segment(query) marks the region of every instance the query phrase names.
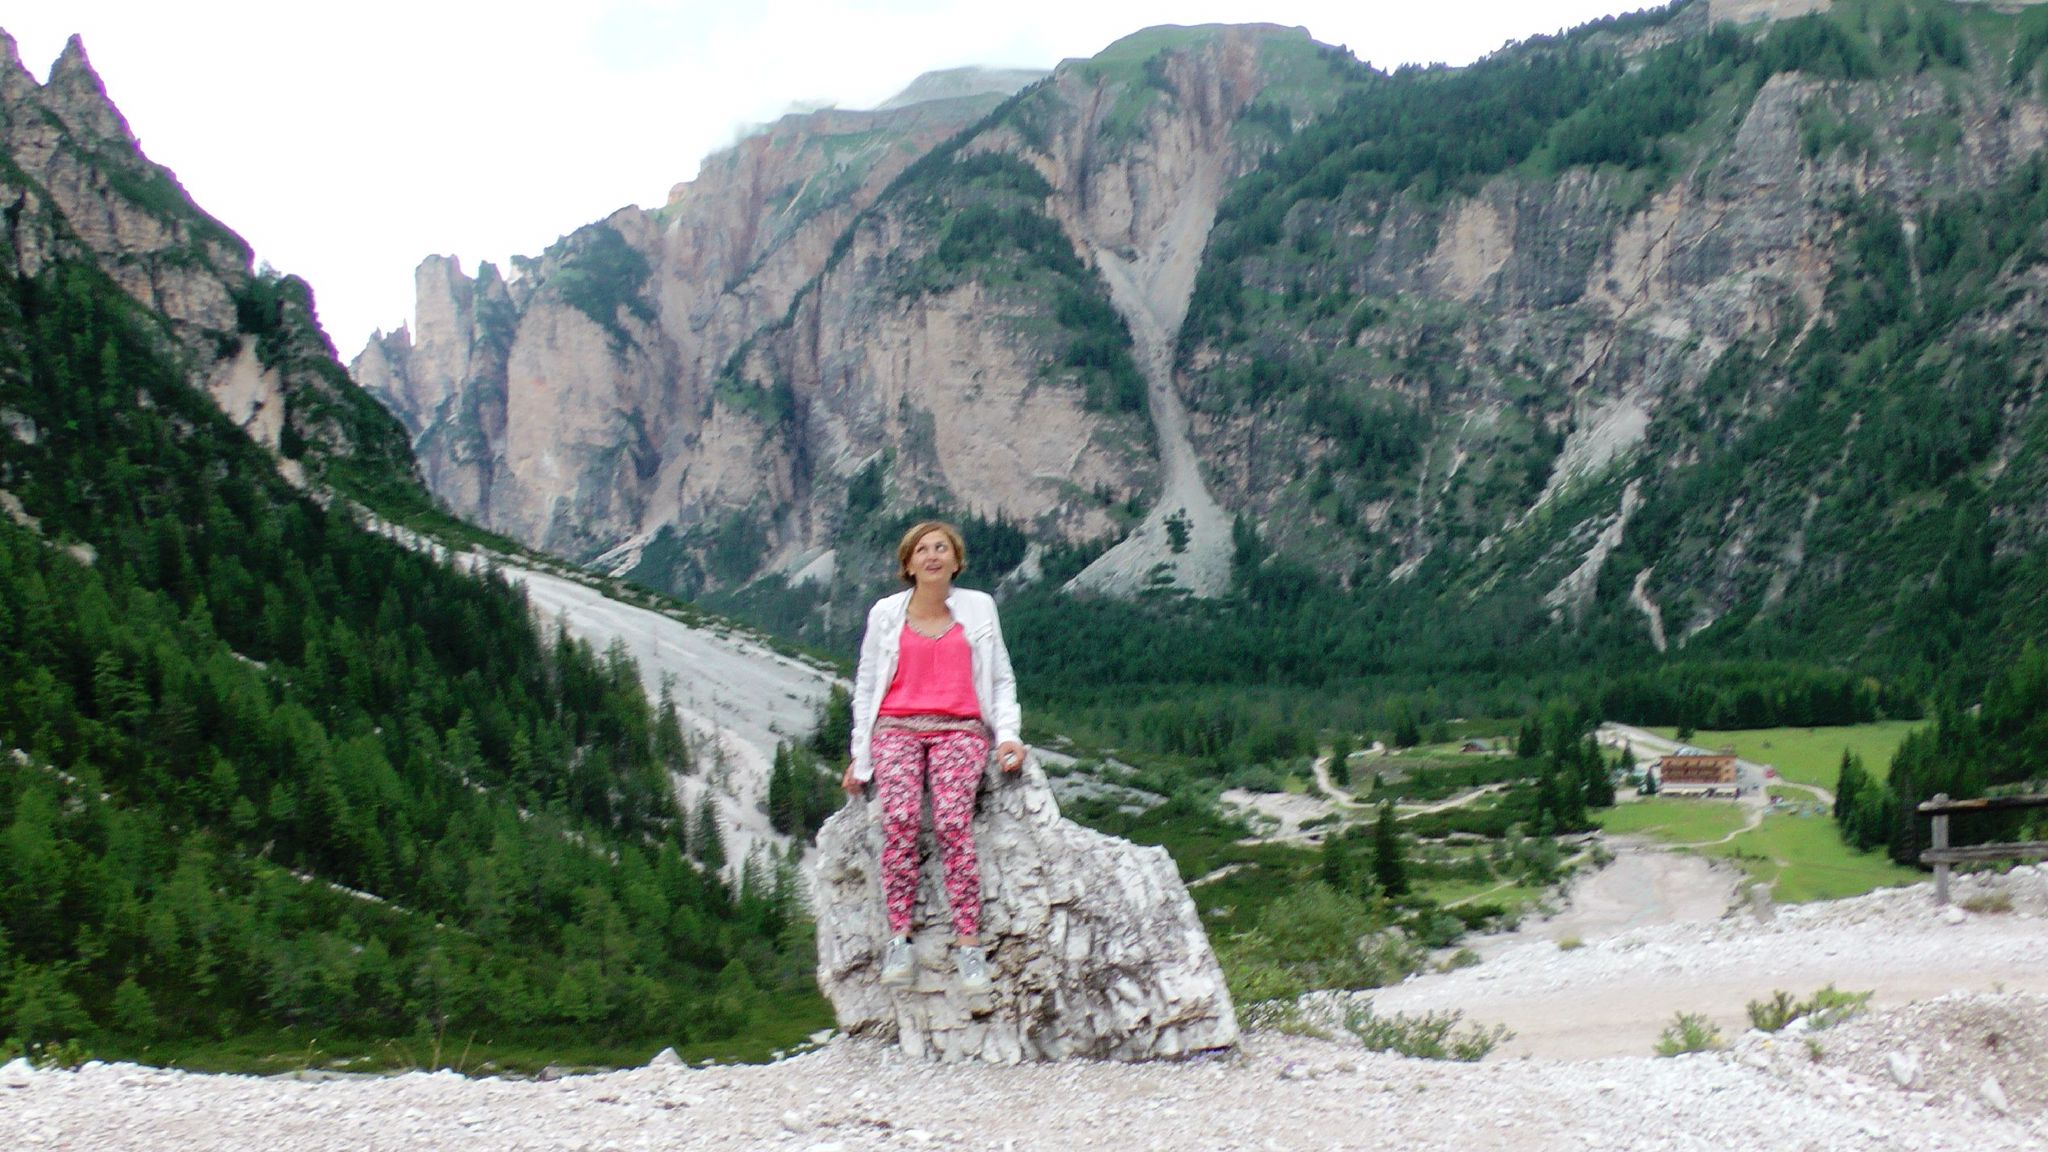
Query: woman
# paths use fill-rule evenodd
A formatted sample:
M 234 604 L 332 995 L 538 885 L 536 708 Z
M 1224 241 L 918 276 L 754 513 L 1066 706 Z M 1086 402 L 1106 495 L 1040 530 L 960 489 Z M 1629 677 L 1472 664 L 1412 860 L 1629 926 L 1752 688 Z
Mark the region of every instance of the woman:
M 930 786 L 935 834 L 942 849 L 945 884 L 956 937 L 956 964 L 964 990 L 987 989 L 990 981 L 979 934 L 980 884 L 972 827 L 976 796 L 993 737 L 1002 770 L 1017 773 L 1025 763 L 1014 677 L 992 596 L 952 585 L 967 564 L 966 547 L 955 527 L 931 520 L 910 528 L 898 546 L 899 573 L 909 589 L 879 600 L 869 612 L 854 689 L 851 759 L 842 778 L 845 791 L 856 796 L 871 779 L 883 810 L 884 841 L 881 868 L 890 935 L 880 979 L 890 986 L 909 982 L 912 974 L 911 923 L 920 866 L 917 848 L 923 791 Z

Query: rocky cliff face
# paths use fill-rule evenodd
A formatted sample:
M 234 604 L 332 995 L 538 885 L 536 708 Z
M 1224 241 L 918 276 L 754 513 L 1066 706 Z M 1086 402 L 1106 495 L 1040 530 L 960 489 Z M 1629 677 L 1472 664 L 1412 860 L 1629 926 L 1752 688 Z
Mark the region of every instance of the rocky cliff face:
M 1179 29 L 1133 38 L 1094 61 L 1073 64 L 995 112 L 985 96 L 791 118 L 715 157 L 658 212 L 627 209 L 519 268 L 500 312 L 484 317 L 482 287 L 439 258 L 420 266 L 418 330 L 376 338 L 353 365 L 356 378 L 406 420 L 432 487 L 459 512 L 533 543 L 692 593 L 774 569 L 794 572 L 898 510 L 937 506 L 1019 524 L 1036 541 L 1066 544 L 1120 533 L 1132 509 L 1154 503 L 1160 467 L 1132 335 L 1162 351 L 1171 341 L 1220 191 L 1272 142 L 1236 128 L 1239 112 L 1285 68 L 1321 67 L 1305 34 L 1274 29 Z M 1208 540 L 1228 532 L 1219 512 L 1202 524 Z
M 254 272 L 250 249 L 240 238 L 192 204 L 170 172 L 147 159 L 74 36 L 41 86 L 23 66 L 11 38 L 0 32 L 0 140 L 9 162 L 0 175 L 12 259 L 20 273 L 33 278 L 58 255 L 87 258 L 144 308 L 161 316 L 194 384 L 206 390 L 237 425 L 276 454 L 286 475 L 303 484 L 308 463 L 318 472 L 329 458 L 358 455 L 380 461 L 372 467 L 407 468 L 404 446 L 389 418 L 348 384 L 316 322 L 306 285 L 292 278 Z
M 1432 98 L 1454 103 L 1570 47 L 1629 61 L 1612 90 L 1632 114 L 1605 122 L 1599 97 L 1558 118 L 1536 150 L 1447 184 L 1410 175 L 1402 156 L 1355 158 L 1309 136 L 1272 163 L 1299 191 L 1228 202 L 1180 352 L 1198 454 L 1222 503 L 1257 523 L 1268 549 L 1315 564 L 1361 592 L 1416 581 L 1462 604 L 1505 596 L 1564 622 L 1597 608 L 1661 650 L 1717 625 L 1827 614 L 1881 580 L 1906 604 L 1945 579 L 1935 570 L 1947 519 L 2025 502 L 2004 478 L 1975 495 L 1952 481 L 1973 466 L 1981 482 L 2001 475 L 1995 443 L 2029 443 L 2038 411 L 2027 384 L 1971 385 L 1978 363 L 2034 304 L 2031 280 L 1990 258 L 1962 272 L 1949 245 L 1998 249 L 1979 204 L 2024 200 L 2048 127 L 2036 65 L 2011 53 L 2010 27 L 1976 36 L 1937 5 L 1797 17 L 1809 7 L 1713 4 L 1713 17 L 1774 16 L 1778 24 L 1711 35 L 1701 5 L 1539 46 L 1479 66 Z M 1911 453 L 1905 423 L 1872 426 L 1880 411 L 1945 410 L 1968 394 L 1997 414 L 1970 446 L 1935 450 L 1944 462 L 1906 482 L 1871 439 Z M 1955 309 L 1987 311 L 1943 330 L 1921 279 L 1939 264 Z M 1695 86 L 1662 132 L 1640 123 L 1681 73 Z M 1903 571 L 1871 558 L 1892 547 L 1919 554 Z M 1871 603 L 1861 635 L 1898 626 Z M 1999 546 L 2015 557 L 2031 547 L 2007 530 Z M 2030 351 L 2013 376 L 2037 372 Z
M 796 292 L 822 268 L 837 236 L 907 164 L 990 110 L 1000 96 L 970 92 L 882 112 L 824 111 L 785 119 L 706 161 L 696 180 L 675 187 L 667 205 L 652 212 L 629 207 L 566 238 L 538 260 L 521 262 L 509 287 L 488 264 L 472 279 L 446 257 L 429 257 L 417 271 L 417 330 L 376 336 L 351 365 L 356 379 L 406 420 L 433 491 L 468 519 L 579 559 L 623 545 L 628 556 L 664 526 L 695 526 L 764 494 L 790 498 L 790 482 L 761 481 L 763 426 L 756 414 L 719 400 L 712 385 L 727 359 L 763 327 L 784 317 Z M 780 447 L 769 447 L 767 473 L 788 472 Z

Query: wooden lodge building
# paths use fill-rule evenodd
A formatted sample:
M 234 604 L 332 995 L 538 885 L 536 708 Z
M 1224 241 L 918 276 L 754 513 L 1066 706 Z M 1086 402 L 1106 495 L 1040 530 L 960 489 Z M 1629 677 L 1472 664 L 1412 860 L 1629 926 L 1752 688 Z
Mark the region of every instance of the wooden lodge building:
M 1708 752 L 1694 748 L 1681 748 L 1676 753 L 1660 758 L 1656 768 L 1659 794 L 1676 796 L 1735 797 L 1741 794 L 1736 755 L 1732 752 Z

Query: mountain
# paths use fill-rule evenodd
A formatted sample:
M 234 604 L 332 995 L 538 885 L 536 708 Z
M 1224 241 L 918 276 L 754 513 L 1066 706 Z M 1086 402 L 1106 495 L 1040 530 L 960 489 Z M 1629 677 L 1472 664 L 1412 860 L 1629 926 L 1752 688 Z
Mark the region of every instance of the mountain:
M 1675 656 L 1782 660 L 1878 673 L 1905 698 L 2040 629 L 2043 505 L 2031 221 L 2048 121 L 2040 68 L 2048 24 L 2039 8 L 1892 0 L 1691 1 L 1516 44 L 1469 67 L 1372 70 L 1295 32 L 1268 28 L 1153 29 L 1073 62 L 843 202 L 744 323 L 709 325 L 755 291 L 750 274 L 673 279 L 684 236 L 754 237 L 809 176 L 734 184 L 745 150 L 720 158 L 662 214 L 628 213 L 572 237 L 523 276 L 502 343 L 580 351 L 543 374 L 482 374 L 455 396 L 535 398 L 452 455 L 434 447 L 446 423 L 419 432 L 435 492 L 516 536 L 684 594 L 724 597 L 779 627 L 841 643 L 855 604 L 885 581 L 888 534 L 921 509 L 967 516 L 1004 587 L 1245 601 L 1263 621 L 1105 611 L 1130 654 L 1090 660 L 1104 684 L 1250 666 L 1253 678 L 1313 681 L 1410 669 L 1497 668 L 1503 646 L 1533 670 Z M 381 344 L 356 362 L 365 385 L 402 409 Z M 494 468 L 519 476 L 517 511 L 471 498 Z M 416 342 L 411 354 L 489 359 L 458 332 Z M 1668 694 L 1614 704 L 1631 714 L 1706 709 Z M 1245 627 L 1243 659 L 1187 648 Z M 1164 633 L 1191 656 L 1163 674 L 1148 656 Z M 588 316 L 559 301 L 603 282 Z M 792 123 L 814 156 L 837 136 Z M 722 303 L 678 312 L 677 293 Z
M 39 86 L 0 42 L 0 638 L 0 1032 L 10 1047 L 215 1061 L 369 1056 L 387 1064 L 400 1044 L 440 1060 L 441 1038 L 475 1038 L 480 1058 L 530 1061 L 536 1039 L 639 1058 L 664 1044 L 763 1045 L 796 1039 L 822 1021 L 786 868 L 741 869 L 737 886 L 720 879 L 725 843 L 707 802 L 688 820 L 677 804 L 677 774 L 706 774 L 672 700 L 652 700 L 622 644 L 600 652 L 539 620 L 525 596 L 494 571 L 469 573 L 395 539 L 368 512 L 428 515 L 400 426 L 352 386 L 325 343 L 304 284 L 249 267 L 249 248 L 141 153 L 75 39 Z M 225 1037 L 262 1056 L 222 1055 Z
M 980 83 L 934 84 L 957 94 L 875 111 L 826 110 L 787 117 L 706 161 L 695 181 L 677 186 L 659 210 L 628 208 L 566 237 L 537 260 L 517 261 L 510 283 L 488 262 L 472 278 L 446 257 L 429 258 L 417 270 L 417 329 L 375 336 L 351 367 L 355 378 L 406 422 L 433 493 L 459 515 L 534 545 L 582 560 L 652 533 L 641 526 L 706 520 L 763 488 L 762 470 L 787 473 L 789 462 L 759 456 L 755 416 L 743 404 L 721 399 L 714 383 L 733 350 L 788 312 L 793 298 L 827 260 L 837 235 L 913 160 L 1002 102 L 983 76 Z
M 1279 104 L 1242 126 L 1238 117 L 1260 91 L 1284 87 L 1308 115 L 1330 56 L 1298 30 L 1199 28 L 1141 32 L 1088 61 L 1072 62 L 997 107 L 960 99 L 792 118 L 714 158 L 657 213 L 630 209 L 570 236 L 503 289 L 493 269 L 455 284 L 440 259 L 421 266 L 420 331 L 375 339 L 352 366 L 363 385 L 409 419 L 432 489 L 460 513 L 517 538 L 689 593 L 733 587 L 764 570 L 827 572 L 825 554 L 863 529 L 868 518 L 925 503 L 968 506 L 1052 543 L 1091 540 L 1119 530 L 1158 482 L 1144 378 L 1098 260 L 1122 262 L 1133 302 L 1156 290 L 1166 316 L 1139 325 L 1163 354 L 1217 196 L 1291 121 Z
M 41 87 L 22 65 L 12 39 L 0 40 L 0 100 L 9 110 L 3 137 L 14 192 L 8 217 L 22 272 L 32 277 L 51 264 L 74 258 L 95 264 L 141 307 L 159 316 L 187 382 L 205 391 L 236 425 L 279 458 L 279 471 L 298 486 L 338 471 L 337 479 L 367 480 L 408 473 L 411 463 L 399 427 L 348 380 L 316 320 L 310 287 L 297 278 L 253 269 L 249 245 L 189 201 L 173 173 L 148 161 L 92 68 L 80 39 L 73 37 Z M 65 228 L 47 235 L 32 223 L 51 214 L 62 218 Z

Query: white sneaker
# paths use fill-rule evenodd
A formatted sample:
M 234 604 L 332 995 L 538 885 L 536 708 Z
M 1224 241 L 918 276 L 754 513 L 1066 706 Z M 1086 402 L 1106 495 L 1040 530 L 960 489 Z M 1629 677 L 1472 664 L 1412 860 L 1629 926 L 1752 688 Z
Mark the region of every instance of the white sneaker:
M 914 959 L 911 941 L 905 937 L 892 938 L 887 946 L 879 979 L 881 984 L 893 986 L 911 982 Z
M 961 988 L 968 992 L 984 991 L 991 987 L 991 979 L 984 950 L 980 946 L 963 946 L 956 948 L 956 963 Z

